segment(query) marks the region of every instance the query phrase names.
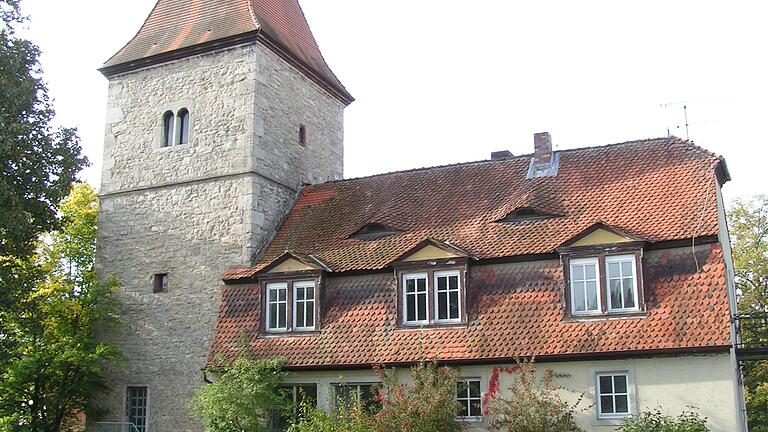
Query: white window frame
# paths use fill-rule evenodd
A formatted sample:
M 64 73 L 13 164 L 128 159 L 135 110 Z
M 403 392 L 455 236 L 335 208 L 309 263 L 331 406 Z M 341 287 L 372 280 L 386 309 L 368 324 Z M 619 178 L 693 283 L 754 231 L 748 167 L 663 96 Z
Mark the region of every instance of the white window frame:
M 598 419 L 605 420 L 624 419 L 630 416 L 632 411 L 631 407 L 630 378 L 628 371 L 615 371 L 613 372 L 600 372 L 595 374 L 596 403 L 597 409 Z M 611 396 L 613 400 L 614 411 L 616 411 L 616 405 L 615 400 L 616 396 L 626 396 L 627 400 L 627 413 L 603 413 L 602 402 L 602 396 Z M 611 377 L 611 385 L 615 388 L 614 377 L 623 376 L 626 381 L 626 393 L 617 393 L 613 387 L 612 393 L 602 394 L 600 387 L 600 377 Z
M 591 398 L 594 403 L 594 414 L 592 418 L 592 426 L 617 426 L 623 424 L 628 417 L 638 414 L 638 410 L 636 392 L 636 383 L 634 366 L 630 363 L 622 362 L 605 364 L 598 367 L 589 368 L 590 379 L 589 390 Z M 613 414 L 605 415 L 601 414 L 600 397 L 599 377 L 609 375 L 626 375 L 627 379 L 628 408 L 629 412 L 626 414 Z
M 434 319 L 436 323 L 457 323 L 462 321 L 462 295 L 461 272 L 458 270 L 446 270 L 444 271 L 434 271 L 434 308 L 435 314 Z M 439 316 L 440 311 L 438 297 L 438 292 L 439 288 L 438 279 L 440 277 L 449 277 L 454 275 L 457 279 L 457 286 L 458 316 L 457 318 L 440 319 Z M 448 290 L 440 292 L 445 292 L 447 296 L 447 306 L 450 313 L 450 294 L 452 290 L 446 286 Z
M 457 380 L 457 382 L 464 382 L 467 387 L 467 398 L 462 398 L 461 401 L 455 393 L 454 400 L 458 403 L 465 403 L 469 404 L 476 398 L 471 398 L 469 391 L 469 382 L 478 381 L 480 393 L 479 398 L 481 415 L 477 416 L 456 416 L 455 419 L 460 421 L 479 422 L 483 421 L 482 410 L 483 412 L 483 384 L 484 380 L 478 377 L 462 377 Z M 468 404 L 467 409 L 468 415 L 470 412 L 470 407 Z
M 314 281 L 299 281 L 293 283 L 293 303 L 292 307 L 293 323 L 293 330 L 298 331 L 312 331 L 316 329 L 316 306 L 315 299 L 316 289 Z M 304 303 L 304 319 L 306 324 L 307 315 L 306 310 L 307 312 L 306 305 L 310 302 L 312 305 L 312 316 L 313 326 L 298 326 L 298 317 L 297 310 L 298 312 L 297 303 Z M 305 289 L 305 300 L 298 300 L 298 289 Z M 306 297 L 306 288 L 313 288 L 313 294 L 310 299 Z
M 288 286 L 287 282 L 271 282 L 266 284 L 265 285 L 265 298 L 266 310 L 265 315 L 266 317 L 265 328 L 267 332 L 284 332 L 288 331 L 288 323 L 290 322 L 288 318 Z M 281 304 L 284 303 L 286 312 L 285 323 L 286 327 L 279 327 L 271 328 L 270 325 L 271 318 L 270 307 L 271 304 L 278 304 L 278 312 L 279 310 L 279 304 Z M 284 290 L 286 297 L 284 301 L 280 301 L 278 296 L 278 301 L 270 303 L 270 290 Z M 276 322 L 279 323 L 279 316 Z
M 609 312 L 633 312 L 639 310 L 639 291 L 637 273 L 636 255 L 632 254 L 627 254 L 623 255 L 611 255 L 605 256 L 605 278 L 606 294 Z M 619 263 L 627 261 L 631 261 L 632 267 L 632 273 L 634 302 L 635 306 L 630 308 L 626 308 L 622 307 L 616 308 L 612 306 L 611 287 L 610 281 L 611 279 L 609 268 L 609 263 Z M 622 283 L 622 301 L 623 299 L 623 281 Z M 619 279 L 621 280 L 625 277 L 620 275 Z M 621 264 L 620 267 L 621 272 Z
M 570 260 L 568 268 L 569 274 L 569 285 L 571 314 L 581 316 L 588 315 L 598 315 L 602 314 L 601 284 L 600 265 L 598 257 L 590 257 L 588 258 L 580 258 Z M 574 265 L 583 265 L 585 264 L 594 264 L 595 268 L 595 279 L 597 294 L 597 309 L 595 310 L 575 311 L 575 303 L 573 269 Z M 586 296 L 586 282 L 585 284 L 584 292 L 585 296 L 585 309 L 589 303 Z M 587 281 L 585 271 L 585 277 L 584 282 Z
M 148 385 L 144 384 L 129 384 L 125 386 L 124 398 L 125 397 L 123 405 L 126 408 L 125 419 L 126 422 L 130 422 L 130 414 L 128 410 L 129 389 L 142 387 L 146 389 L 146 396 L 145 419 L 145 423 L 144 432 L 149 432 L 150 426 L 150 405 L 151 401 L 150 394 L 150 389 Z
M 429 279 L 427 273 L 408 273 L 403 274 L 402 293 L 402 320 L 405 325 L 412 325 L 429 324 L 430 320 L 429 299 Z M 426 308 L 424 320 L 419 320 L 409 321 L 407 311 L 408 302 L 407 283 L 408 280 L 418 280 L 421 279 L 425 279 L 425 289 L 424 294 L 426 297 L 425 306 Z M 418 302 L 417 300 L 415 304 L 416 318 L 419 315 Z M 416 299 L 421 292 L 417 291 L 411 294 Z

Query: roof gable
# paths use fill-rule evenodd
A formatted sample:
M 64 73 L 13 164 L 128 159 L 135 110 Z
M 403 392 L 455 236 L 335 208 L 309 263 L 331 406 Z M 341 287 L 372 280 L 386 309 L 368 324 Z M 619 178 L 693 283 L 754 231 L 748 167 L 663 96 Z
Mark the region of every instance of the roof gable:
M 448 243 L 428 238 L 407 251 L 392 262 L 410 262 L 445 259 L 458 258 L 464 258 L 469 257 L 467 253 L 459 248 Z
M 600 222 L 598 222 L 571 238 L 562 245 L 564 247 L 576 247 L 602 245 L 643 241 L 640 239 L 632 236 L 614 227 L 608 226 Z

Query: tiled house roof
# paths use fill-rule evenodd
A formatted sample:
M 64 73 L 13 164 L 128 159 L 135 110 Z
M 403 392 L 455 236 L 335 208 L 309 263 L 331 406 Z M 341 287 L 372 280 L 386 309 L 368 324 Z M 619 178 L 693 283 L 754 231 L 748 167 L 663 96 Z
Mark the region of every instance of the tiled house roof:
M 264 256 L 255 267 L 228 271 L 210 361 L 217 355 L 234 356 L 244 336 L 257 357 L 285 357 L 292 368 L 334 368 L 414 362 L 423 357 L 472 362 L 508 360 L 516 356 L 559 358 L 605 354 L 722 349 L 730 345 L 729 308 L 722 248 L 714 240 L 718 233 L 716 187 L 728 178 L 722 159 L 687 142 L 672 137 L 560 152 L 558 176 L 526 179 L 531 156 L 408 171 L 307 186 Z M 658 242 L 707 237 L 709 244 L 698 247 L 695 260 L 689 248 L 649 250 L 643 261 L 643 285 L 647 315 L 616 319 L 564 320 L 564 278 L 562 264 L 552 255 L 559 247 L 598 222 L 649 244 Z M 427 239 L 437 239 L 470 255 L 466 326 L 420 330 L 398 328 L 397 282 L 391 270 L 392 262 Z M 313 257 L 328 268 L 321 291 L 320 333 L 308 336 L 259 337 L 263 298 L 254 276 L 287 250 Z M 374 223 L 395 231 L 374 240 L 362 240 L 349 236 Z M 501 223 L 497 222 L 520 209 L 535 209 L 538 215 L 556 216 Z M 501 263 L 497 261 L 516 257 L 521 262 Z
M 120 70 L 117 66 L 151 64 L 152 59 L 166 54 L 180 53 L 187 49 L 206 46 L 240 37 L 245 38 L 263 36 L 266 40 L 297 60 L 306 68 L 336 90 L 341 98 L 351 102 L 352 98 L 325 62 L 300 6 L 298 0 L 159 0 L 137 34 L 119 51 L 104 64 L 103 71 Z
M 717 235 L 716 170 L 721 161 L 718 157 L 694 145 L 676 138 L 637 141 L 607 146 L 561 151 L 558 176 L 526 179 L 531 155 L 504 160 L 470 163 L 408 171 L 314 185 L 305 188 L 292 211 L 262 259 L 252 269 L 234 269 L 225 274 L 226 279 L 247 278 L 287 250 L 300 251 L 320 259 L 335 272 L 384 269 L 399 256 L 428 237 L 446 241 L 481 259 L 552 253 L 566 241 L 598 222 L 618 229 L 636 238 L 651 242 Z M 401 232 L 375 241 L 349 238 L 362 227 L 372 223 L 381 224 Z M 548 219 L 502 223 L 496 222 L 520 208 L 533 208 L 545 213 L 563 216 Z

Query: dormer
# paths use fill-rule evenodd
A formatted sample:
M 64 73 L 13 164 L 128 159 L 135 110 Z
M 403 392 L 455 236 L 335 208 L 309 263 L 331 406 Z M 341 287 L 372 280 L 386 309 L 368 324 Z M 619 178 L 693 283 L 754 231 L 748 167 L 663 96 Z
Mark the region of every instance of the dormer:
M 588 318 L 618 316 L 645 316 L 646 311 L 642 272 L 643 268 L 642 262 L 644 241 L 614 227 L 598 222 L 566 241 L 558 250 L 560 252 L 566 288 L 565 293 L 565 316 L 571 318 Z
M 288 333 L 297 334 L 312 334 L 318 332 L 320 328 L 320 293 L 322 289 L 323 273 L 333 271 L 320 260 L 310 255 L 287 251 L 262 269 L 256 274 L 262 296 L 261 307 L 262 307 L 260 332 L 267 335 Z
M 562 215 L 556 214 L 530 207 L 519 207 L 501 219 L 497 220 L 496 223 L 508 223 L 531 222 L 562 217 Z
M 425 327 L 461 325 L 466 324 L 467 318 L 466 292 L 468 260 L 471 258 L 468 253 L 450 243 L 429 238 L 411 248 L 391 263 L 395 270 L 398 287 L 398 325 L 404 328 L 413 327 Z
M 352 239 L 364 241 L 373 241 L 399 234 L 401 231 L 380 223 L 371 222 L 367 224 L 349 236 L 348 239 Z

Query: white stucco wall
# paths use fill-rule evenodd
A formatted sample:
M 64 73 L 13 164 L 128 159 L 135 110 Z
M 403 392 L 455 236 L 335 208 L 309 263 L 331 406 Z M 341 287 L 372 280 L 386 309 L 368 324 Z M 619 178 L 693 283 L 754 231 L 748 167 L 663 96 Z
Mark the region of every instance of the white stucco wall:
M 632 359 L 609 361 L 594 361 L 551 363 L 537 363 L 538 369 L 550 368 L 557 373 L 568 375 L 555 381 L 562 387 L 563 396 L 566 401 L 574 402 L 583 392 L 585 396 L 581 406 L 587 409 L 577 415 L 577 422 L 585 431 L 614 431 L 620 422 L 598 421 L 596 407 L 589 408 L 594 402 L 594 371 L 630 370 L 634 377 L 632 403 L 636 412 L 657 409 L 671 415 L 677 415 L 690 407 L 696 407 L 699 413 L 707 417 L 712 432 L 731 432 L 740 430 L 739 416 L 734 383 L 735 376 L 731 368 L 731 360 L 728 353 L 710 355 Z M 291 374 L 286 382 L 318 385 L 318 406 L 330 411 L 333 399 L 333 385 L 340 382 L 349 383 L 374 383 L 379 381 L 376 374 L 369 370 L 297 372 Z M 459 368 L 463 377 L 480 378 L 483 393 L 487 392 L 489 380 L 493 372 L 494 365 L 482 366 L 463 366 Z M 500 388 L 505 389 L 513 382 L 509 374 L 500 374 Z M 408 382 L 407 369 L 402 369 L 400 382 Z M 484 424 L 480 423 L 473 430 L 484 430 Z M 501 364 L 494 367 L 509 367 L 513 364 Z

